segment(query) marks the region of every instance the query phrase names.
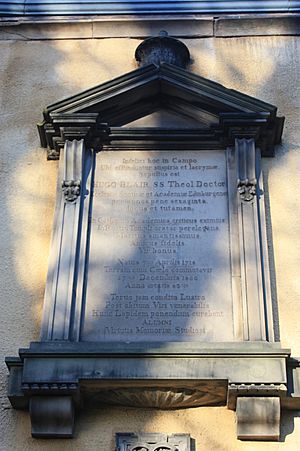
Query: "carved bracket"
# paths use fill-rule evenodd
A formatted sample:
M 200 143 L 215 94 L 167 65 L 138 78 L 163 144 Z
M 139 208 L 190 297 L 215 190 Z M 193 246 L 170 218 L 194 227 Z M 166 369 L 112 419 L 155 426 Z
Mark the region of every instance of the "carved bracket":
M 280 436 L 280 398 L 276 397 L 239 397 L 237 401 L 236 415 L 237 417 L 237 438 L 244 440 L 277 441 L 278 441 Z
M 74 428 L 74 404 L 72 398 L 69 396 L 33 396 L 30 400 L 29 408 L 31 417 L 32 435 L 33 437 L 42 438 L 68 438 L 73 436 Z
M 249 202 L 253 200 L 256 193 L 257 182 L 256 175 L 256 164 L 255 147 L 255 143 L 254 139 L 235 139 L 235 145 L 237 157 L 237 189 L 240 196 L 241 200 L 245 202 Z
M 280 413 L 282 400 L 287 397 L 287 388 L 285 384 L 229 384 L 228 391 L 228 401 L 227 405 L 229 409 L 236 410 L 237 426 L 237 438 L 243 440 L 278 441 L 280 436 Z
M 239 384 L 231 383 L 228 387 L 227 407 L 231 410 L 236 410 L 237 400 L 240 397 L 276 397 L 283 398 L 287 397 L 287 388 L 285 384 L 259 384 L 255 383 L 247 384 Z

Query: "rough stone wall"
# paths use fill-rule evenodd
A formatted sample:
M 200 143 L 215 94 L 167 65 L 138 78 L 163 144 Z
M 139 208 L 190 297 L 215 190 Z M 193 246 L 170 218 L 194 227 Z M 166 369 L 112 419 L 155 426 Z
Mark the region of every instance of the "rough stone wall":
M 1 345 L 1 418 L 0 451 L 69 450 L 110 451 L 114 450 L 114 433 L 119 432 L 151 432 L 190 433 L 196 440 L 196 450 L 216 451 L 298 449 L 300 441 L 300 424 L 299 413 L 283 413 L 282 440 L 278 443 L 241 442 L 236 439 L 235 426 L 235 413 L 224 408 L 198 408 L 166 412 L 123 408 L 108 408 L 82 413 L 77 420 L 76 437 L 72 440 L 39 440 L 30 438 L 30 422 L 28 412 L 13 411 L 6 397 L 6 383 L 7 371 L 3 362 L 4 356 L 15 355 L 20 347 L 27 347 L 30 341 L 38 341 L 54 202 L 57 162 L 46 162 L 45 151 L 40 148 L 35 124 L 41 117 L 41 112 L 46 105 L 134 69 L 134 51 L 140 40 L 125 39 L 19 41 L 9 40 L 0 42 L 1 151 L 0 156 L 1 203 L 0 225 L 1 247 L 0 253 Z M 273 295 L 277 297 L 282 347 L 291 347 L 293 355 L 300 356 L 300 301 L 300 223 L 299 219 L 300 203 L 300 129 L 299 125 L 300 109 L 299 101 L 300 44 L 299 37 L 271 37 L 215 38 L 185 39 L 194 61 L 189 70 L 278 106 L 281 115 L 286 116 L 283 144 L 276 149 L 276 158 L 263 161 L 265 185 L 267 193 L 268 232 L 274 243 L 270 245 L 271 272 Z

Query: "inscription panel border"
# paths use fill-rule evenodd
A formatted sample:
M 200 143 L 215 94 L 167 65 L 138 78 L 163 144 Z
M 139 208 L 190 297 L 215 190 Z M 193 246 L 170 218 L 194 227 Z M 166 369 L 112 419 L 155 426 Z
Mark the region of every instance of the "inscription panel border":
M 274 341 L 271 294 L 270 289 L 264 210 L 263 191 L 260 168 L 260 150 L 256 147 L 253 139 L 236 139 L 236 144 L 234 148 L 223 148 L 227 156 L 228 201 L 231 262 L 231 275 L 233 299 L 233 310 L 235 341 Z M 88 218 L 91 206 L 91 188 L 93 180 L 96 152 L 92 149 L 85 149 L 83 139 L 73 152 L 67 152 L 71 142 L 67 141 L 60 162 L 60 179 L 65 172 L 66 165 L 71 165 L 76 151 L 82 153 L 82 164 L 81 169 L 77 168 L 77 178 L 82 180 L 81 192 L 77 199 L 70 203 L 61 193 L 61 179 L 58 183 L 57 208 L 58 212 L 73 207 L 78 203 L 76 210 L 76 223 L 78 227 L 76 237 L 73 236 L 73 223 L 64 223 L 64 229 L 69 226 L 70 230 L 61 230 L 62 226 L 58 215 L 55 220 L 54 231 L 50 262 L 57 263 L 58 273 L 50 264 L 45 299 L 45 317 L 49 321 L 44 321 L 42 329 L 42 339 L 46 340 L 59 339 L 69 339 L 79 342 L 83 320 L 86 271 L 88 270 L 89 232 Z M 251 200 L 246 202 L 241 196 L 237 188 L 238 182 L 238 156 L 241 152 L 241 148 L 245 148 L 248 153 L 254 150 L 255 155 L 254 168 L 257 181 L 255 188 L 255 194 Z M 52 297 L 60 278 L 65 276 L 70 267 L 73 267 L 69 288 L 69 293 L 73 292 L 73 299 L 68 301 L 69 320 L 65 322 L 63 331 L 59 331 L 60 325 L 57 315 L 66 309 L 57 298 L 54 303 Z M 63 253 L 61 248 L 63 241 L 70 233 L 77 244 L 69 262 L 61 265 Z M 149 151 L 149 146 L 139 142 L 139 150 Z M 105 147 L 103 151 L 113 150 L 114 146 L 110 145 Z M 122 146 L 117 143 L 114 151 L 121 150 Z M 199 147 L 199 153 L 208 148 Z M 157 142 L 157 150 L 163 149 Z M 49 306 L 53 307 L 49 316 Z M 162 147 L 166 150 L 165 141 Z M 192 146 L 193 152 L 196 147 Z

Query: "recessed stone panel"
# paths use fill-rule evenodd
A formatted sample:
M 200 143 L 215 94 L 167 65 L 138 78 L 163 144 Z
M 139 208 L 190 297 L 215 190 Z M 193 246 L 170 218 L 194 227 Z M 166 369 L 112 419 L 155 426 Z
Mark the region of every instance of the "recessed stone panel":
M 93 199 L 85 312 L 82 339 L 88 341 L 202 341 L 233 341 L 233 309 L 231 283 L 229 236 L 228 190 L 226 152 L 219 150 L 215 151 L 107 152 L 98 153 L 93 186 Z

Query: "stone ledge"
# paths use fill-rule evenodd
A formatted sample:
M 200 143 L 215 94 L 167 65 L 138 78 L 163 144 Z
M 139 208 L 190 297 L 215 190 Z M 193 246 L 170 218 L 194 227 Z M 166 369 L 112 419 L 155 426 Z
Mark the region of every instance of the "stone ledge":
M 300 35 L 300 14 L 291 14 L 289 15 L 271 15 L 227 16 L 216 18 L 214 22 L 214 36 L 217 37 L 264 36 L 275 36 L 280 35 L 284 36 L 293 35 Z
M 192 346 L 183 354 L 174 357 L 174 346 L 167 347 L 161 355 L 156 349 L 148 350 L 148 355 L 142 348 L 129 350 L 121 355 L 121 348 L 113 351 L 109 345 L 106 349 L 96 349 L 94 344 L 48 342 L 44 343 L 32 343 L 29 350 L 20 350 L 20 358 L 6 358 L 10 372 L 8 396 L 13 407 L 19 409 L 29 409 L 32 423 L 32 436 L 37 437 L 72 437 L 74 428 L 74 408 L 101 408 L 107 404 L 130 407 L 142 407 L 167 410 L 206 406 L 227 405 L 228 409 L 237 411 L 237 437 L 242 440 L 279 440 L 280 424 L 280 408 L 299 409 L 299 374 L 300 364 L 298 359 L 290 359 L 288 350 L 279 349 L 279 344 L 247 343 L 229 343 L 216 353 L 207 345 L 196 353 Z
M 36 40 L 59 39 L 91 39 L 114 38 L 143 38 L 157 35 L 162 29 L 166 29 L 171 36 L 180 37 L 212 37 L 214 33 L 214 20 L 212 17 L 200 16 L 161 16 L 153 17 L 145 16 L 111 16 L 91 18 L 57 17 L 42 19 L 25 19 L 13 20 L 6 18 L 0 18 L 0 40 Z
M 24 41 L 62 39 L 92 39 L 115 38 L 141 38 L 157 35 L 161 29 L 166 29 L 171 36 L 184 38 L 227 37 L 258 36 L 279 36 L 300 35 L 300 14 L 259 14 L 227 15 L 216 17 L 201 15 L 166 15 L 152 16 L 146 15 L 128 16 L 94 16 L 84 17 L 64 16 L 37 18 L 30 17 L 22 18 L 12 18 L 4 17 L 0 18 L 0 40 L 20 40 Z

